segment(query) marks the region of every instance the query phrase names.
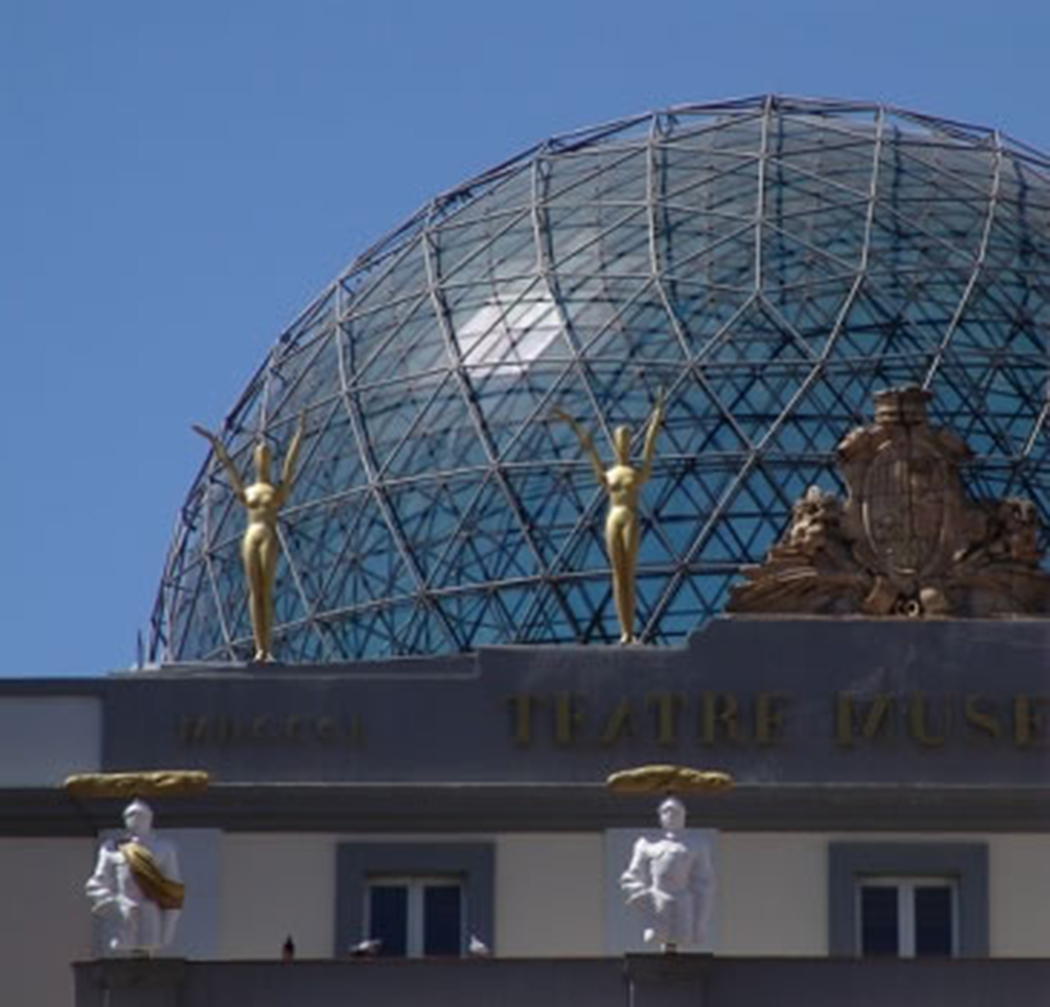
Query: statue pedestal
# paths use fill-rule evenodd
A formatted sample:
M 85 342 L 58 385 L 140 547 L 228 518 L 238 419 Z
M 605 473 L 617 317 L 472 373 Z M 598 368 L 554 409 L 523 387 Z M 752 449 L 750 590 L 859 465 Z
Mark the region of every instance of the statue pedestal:
M 187 962 L 180 958 L 114 957 L 76 965 L 75 971 L 77 1007 L 178 1007 L 181 1003 Z
M 624 972 L 628 988 L 628 1007 L 704 1007 L 707 1003 L 707 981 L 712 956 L 705 954 L 674 953 L 666 954 L 625 955 Z

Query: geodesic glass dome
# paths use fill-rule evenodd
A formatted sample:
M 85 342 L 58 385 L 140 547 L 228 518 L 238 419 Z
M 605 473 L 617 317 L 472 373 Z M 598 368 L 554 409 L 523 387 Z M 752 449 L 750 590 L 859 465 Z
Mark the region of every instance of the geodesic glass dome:
M 978 455 L 969 477 L 974 494 L 1029 496 L 1050 520 L 1050 470 L 1046 429 L 1050 290 L 1050 161 L 995 132 L 879 106 L 768 97 L 644 115 L 550 140 L 437 199 L 353 263 L 280 339 L 225 421 L 223 440 L 245 474 L 257 437 L 283 455 L 301 412 L 307 424 L 298 480 L 281 518 L 274 650 L 285 661 L 334 661 L 399 654 L 439 654 L 495 644 L 615 641 L 619 635 L 602 535 L 605 498 L 570 429 L 549 415 L 559 406 L 592 430 L 606 458 L 613 426 L 630 423 L 638 441 L 659 389 L 666 389 L 667 411 L 652 479 L 645 489 L 638 587 L 639 628 L 644 641 L 675 644 L 721 610 L 740 565 L 759 562 L 786 525 L 791 505 L 812 482 L 835 489 L 834 448 L 846 431 L 870 418 L 875 390 L 915 382 L 933 391 L 932 418 L 967 439 Z M 209 457 L 181 509 L 153 617 L 151 657 L 163 661 L 243 659 L 253 652 L 239 546 L 245 518 L 219 465 Z

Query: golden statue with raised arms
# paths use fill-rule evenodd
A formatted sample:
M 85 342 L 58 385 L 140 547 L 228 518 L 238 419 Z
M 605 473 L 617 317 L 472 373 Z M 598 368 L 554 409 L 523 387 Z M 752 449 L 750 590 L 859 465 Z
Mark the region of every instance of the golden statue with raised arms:
M 193 430 L 210 442 L 215 454 L 227 472 L 235 496 L 247 510 L 248 521 L 242 542 L 241 553 L 249 594 L 249 605 L 256 651 L 253 660 L 257 662 L 269 662 L 274 660 L 271 648 L 273 620 L 273 597 L 279 551 L 277 531 L 277 515 L 291 493 L 304 429 L 305 417 L 301 416 L 284 460 L 280 484 L 274 485 L 271 480 L 272 451 L 262 440 L 254 449 L 255 482 L 245 486 L 228 452 L 217 436 L 201 426 L 194 425 Z
M 610 498 L 605 527 L 605 539 L 612 572 L 613 592 L 622 632 L 620 642 L 626 644 L 635 642 L 636 572 L 641 533 L 638 506 L 641 489 L 651 475 L 658 432 L 664 416 L 664 397 L 661 389 L 646 429 L 641 469 L 632 466 L 630 461 L 631 427 L 621 426 L 614 431 L 613 440 L 616 462 L 606 470 L 595 448 L 591 434 L 562 409 L 554 409 L 550 415 L 571 425 L 600 483 Z

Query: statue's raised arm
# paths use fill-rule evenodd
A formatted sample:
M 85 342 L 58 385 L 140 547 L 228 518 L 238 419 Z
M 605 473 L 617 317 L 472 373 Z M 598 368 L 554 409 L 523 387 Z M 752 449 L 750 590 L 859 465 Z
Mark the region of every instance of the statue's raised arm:
M 605 485 L 605 471 L 601 460 L 594 445 L 592 435 L 580 425 L 578 421 L 564 410 L 556 407 L 551 412 L 552 418 L 565 422 L 569 425 L 575 434 L 585 455 L 590 462 L 600 484 Z
M 246 503 L 245 487 L 235 465 L 225 447 L 218 436 L 200 425 L 194 424 L 192 429 L 211 444 L 214 453 L 227 472 L 232 487 L 236 496 L 241 503 Z
M 662 387 L 658 394 L 654 409 L 647 427 L 644 445 L 642 469 L 640 475 L 642 483 L 646 482 L 650 477 L 655 456 L 657 439 L 664 416 L 664 392 Z
M 283 506 L 294 486 L 297 470 L 298 460 L 305 428 L 305 413 L 301 413 L 300 417 L 292 440 L 284 459 L 280 486 L 278 488 L 278 507 Z

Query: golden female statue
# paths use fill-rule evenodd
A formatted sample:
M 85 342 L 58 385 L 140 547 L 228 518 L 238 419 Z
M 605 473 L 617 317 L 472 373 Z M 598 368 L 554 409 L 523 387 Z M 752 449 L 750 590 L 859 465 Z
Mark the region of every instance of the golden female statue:
M 636 571 L 640 542 L 640 525 L 638 505 L 641 488 L 650 478 L 658 431 L 665 413 L 662 390 L 647 426 L 641 469 L 633 467 L 630 462 L 631 428 L 622 425 L 615 430 L 613 440 L 616 458 L 615 464 L 606 470 L 595 448 L 591 435 L 576 420 L 560 409 L 553 410 L 552 416 L 570 424 L 600 483 L 608 494 L 609 504 L 605 527 L 605 539 L 612 572 L 614 598 L 622 631 L 620 641 L 622 645 L 635 642 L 634 625 L 635 621 Z
M 209 441 L 216 456 L 227 471 L 234 494 L 247 511 L 248 521 L 242 542 L 241 554 L 248 586 L 250 611 L 256 651 L 253 660 L 257 662 L 272 662 L 271 641 L 273 618 L 273 595 L 279 551 L 277 532 L 277 516 L 291 492 L 306 419 L 301 416 L 282 468 L 281 482 L 275 486 L 270 480 L 272 454 L 268 446 L 260 441 L 254 450 L 255 482 L 245 486 L 230 456 L 217 436 L 201 426 L 194 425 L 193 430 Z

